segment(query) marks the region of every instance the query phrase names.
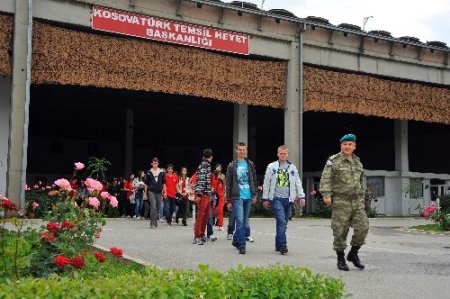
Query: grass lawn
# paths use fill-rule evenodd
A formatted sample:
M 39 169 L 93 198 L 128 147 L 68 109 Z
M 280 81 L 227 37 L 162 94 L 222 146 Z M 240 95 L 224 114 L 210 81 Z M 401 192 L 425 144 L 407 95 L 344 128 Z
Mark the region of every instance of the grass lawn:
M 442 232 L 439 225 L 437 224 L 429 224 L 425 225 L 423 225 L 413 226 L 409 228 L 412 229 L 424 232 Z

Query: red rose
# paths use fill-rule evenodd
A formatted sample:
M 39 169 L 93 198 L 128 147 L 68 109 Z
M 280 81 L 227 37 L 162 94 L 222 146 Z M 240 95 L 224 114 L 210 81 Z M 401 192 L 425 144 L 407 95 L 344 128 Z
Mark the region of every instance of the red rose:
M 71 264 L 71 260 L 68 258 L 62 255 L 57 255 L 55 258 L 55 263 L 57 267 L 64 267 L 70 264 Z
M 42 232 L 40 236 L 41 241 L 43 242 L 47 241 L 49 242 L 53 242 L 55 239 L 55 237 L 53 233 L 46 232 Z
M 75 268 L 79 269 L 81 269 L 85 266 L 85 262 L 83 257 L 81 256 L 76 256 L 71 259 L 72 266 L 73 265 Z
M 122 249 L 120 249 L 116 247 L 112 247 L 111 249 L 110 247 L 110 251 L 113 255 L 117 257 L 121 257 L 123 256 L 123 252 Z
M 16 203 L 14 203 L 8 199 L 9 198 L 4 197 L 1 202 L 1 207 L 6 210 L 17 210 L 17 208 L 15 204 Z
M 68 230 L 72 230 L 74 227 L 74 225 L 68 221 L 67 220 L 63 220 L 61 224 L 61 228 L 63 228 Z
M 106 259 L 105 258 L 102 252 L 98 251 L 97 251 L 93 253 L 95 254 L 94 255 L 97 260 L 101 263 L 105 262 Z
M 57 233 L 60 231 L 60 228 L 58 224 L 52 221 L 47 224 L 47 227 L 50 232 Z

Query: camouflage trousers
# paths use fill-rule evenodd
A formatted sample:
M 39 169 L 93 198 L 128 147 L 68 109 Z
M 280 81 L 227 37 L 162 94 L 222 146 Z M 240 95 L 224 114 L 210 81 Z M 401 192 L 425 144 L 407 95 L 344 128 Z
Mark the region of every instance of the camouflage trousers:
M 333 245 L 333 249 L 337 251 L 344 251 L 347 245 L 347 237 L 350 227 L 352 227 L 354 231 L 351 242 L 351 246 L 362 246 L 365 242 L 369 227 L 369 222 L 364 209 L 364 200 L 354 199 L 350 200 L 337 197 L 333 197 L 332 210 L 332 218 L 331 225 L 333 232 L 334 240 Z

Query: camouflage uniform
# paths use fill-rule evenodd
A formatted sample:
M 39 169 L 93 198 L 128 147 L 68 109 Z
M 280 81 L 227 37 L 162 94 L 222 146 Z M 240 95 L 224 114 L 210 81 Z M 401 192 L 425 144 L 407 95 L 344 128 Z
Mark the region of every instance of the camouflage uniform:
M 325 198 L 331 197 L 332 201 L 332 221 L 331 226 L 333 231 L 334 239 L 333 248 L 337 251 L 344 251 L 347 245 L 346 241 L 350 225 L 355 230 L 351 241 L 351 245 L 360 247 L 365 243 L 365 239 L 368 233 L 369 223 L 364 208 L 364 192 L 362 183 L 363 175 L 363 166 L 358 157 L 354 155 L 351 161 L 345 158 L 341 152 L 337 154 L 329 157 L 324 168 L 320 184 L 320 191 L 324 199 Z

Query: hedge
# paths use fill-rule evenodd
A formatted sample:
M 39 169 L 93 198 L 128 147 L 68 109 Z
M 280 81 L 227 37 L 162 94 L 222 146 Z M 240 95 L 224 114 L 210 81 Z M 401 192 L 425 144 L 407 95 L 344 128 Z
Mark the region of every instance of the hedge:
M 73 278 L 53 276 L 47 279 L 37 279 L 27 278 L 16 282 L 8 281 L 0 287 L 0 298 L 339 298 L 343 297 L 344 284 L 341 280 L 332 278 L 321 274 L 314 274 L 308 269 L 289 266 L 251 267 L 240 267 L 223 272 L 211 269 L 205 265 L 200 265 L 198 270 L 161 269 L 154 266 L 146 269 L 144 274 L 133 272 L 115 277 L 92 278 L 78 277 Z

